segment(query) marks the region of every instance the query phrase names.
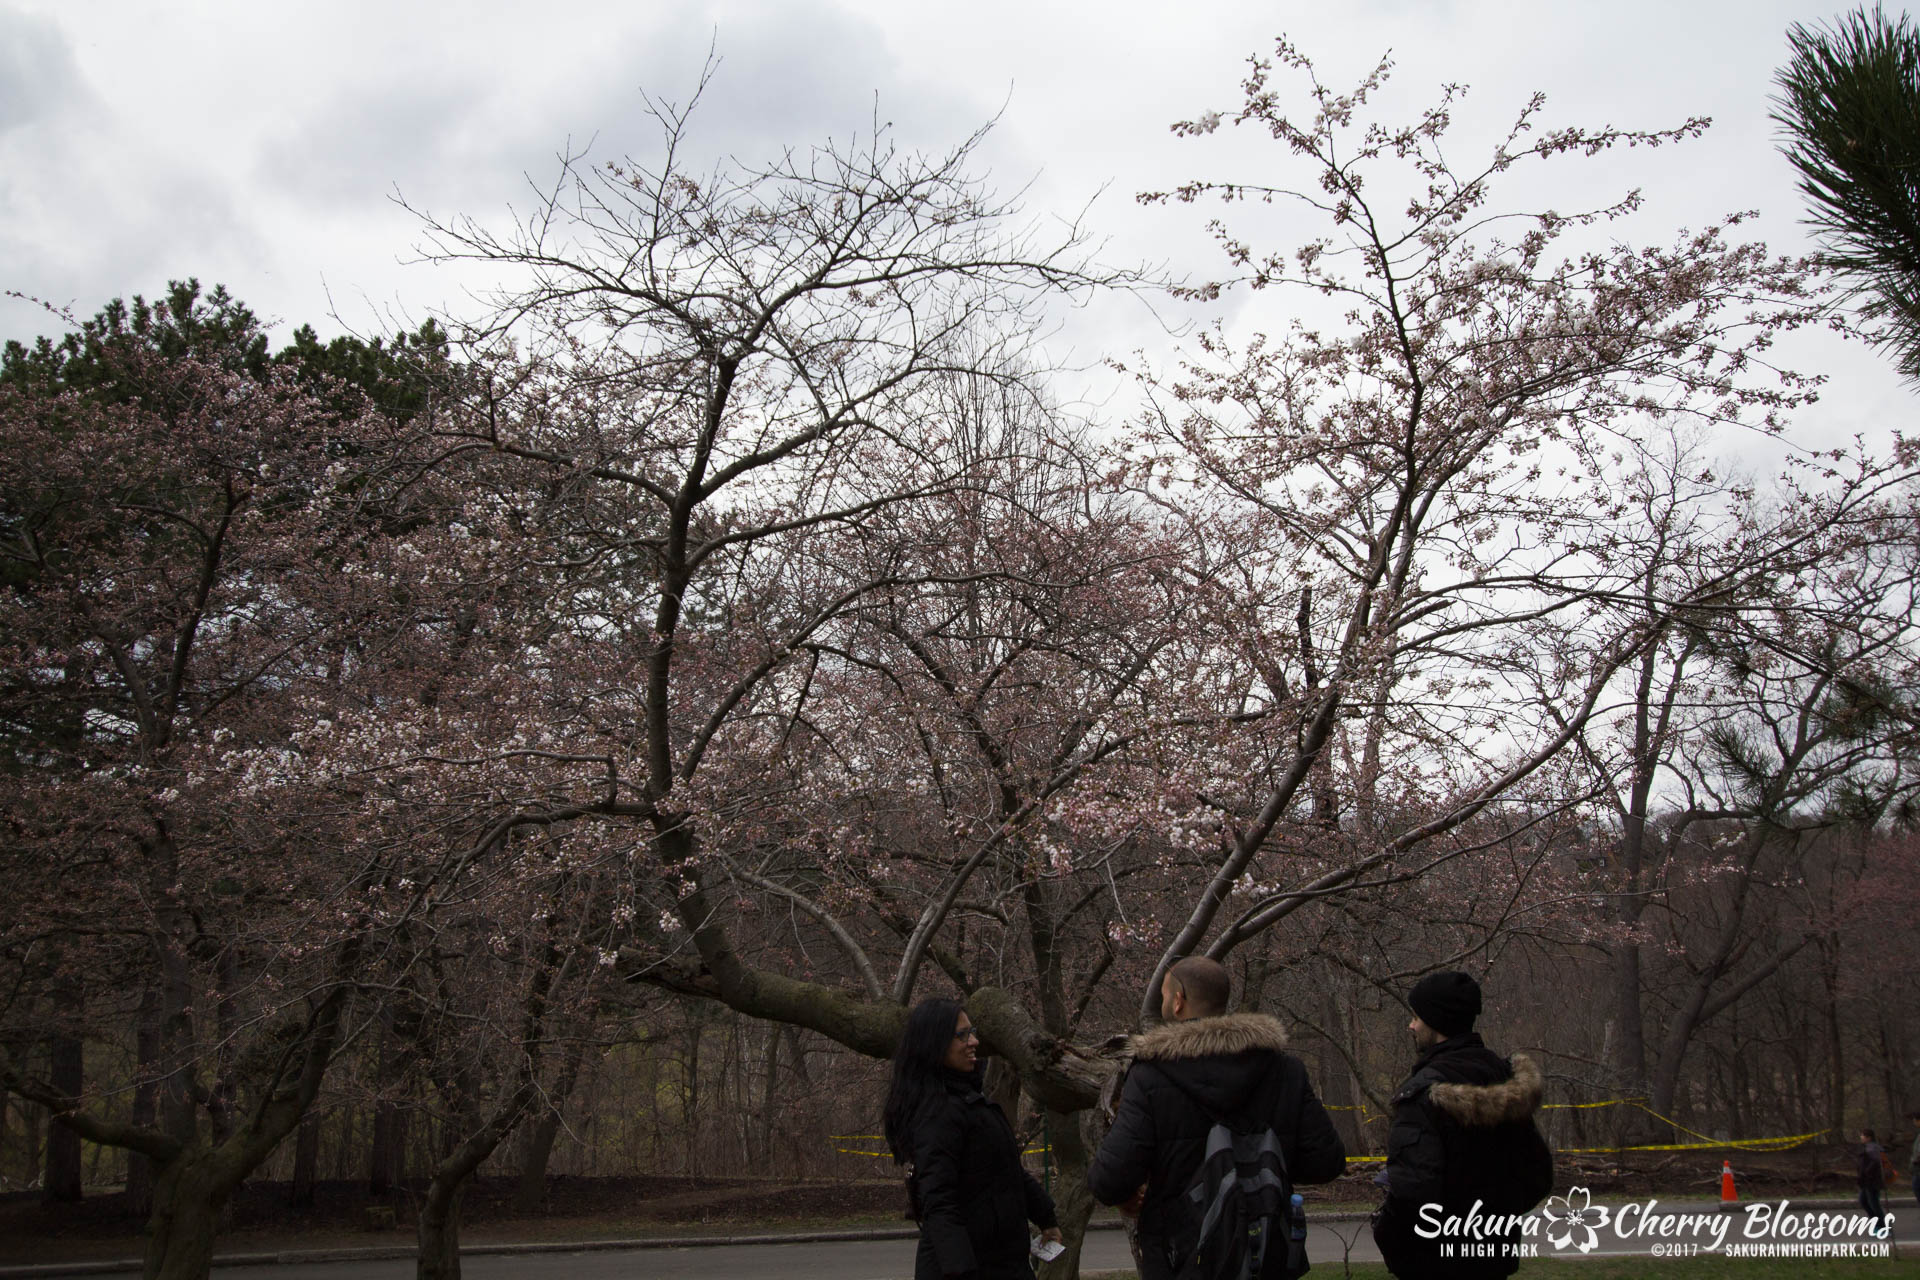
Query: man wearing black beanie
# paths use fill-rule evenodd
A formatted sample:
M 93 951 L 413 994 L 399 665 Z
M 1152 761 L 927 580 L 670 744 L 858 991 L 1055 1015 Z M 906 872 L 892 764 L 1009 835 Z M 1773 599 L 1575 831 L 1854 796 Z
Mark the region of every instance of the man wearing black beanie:
M 1544 1077 L 1525 1054 L 1504 1059 L 1486 1047 L 1472 1026 L 1482 1010 L 1481 986 L 1468 974 L 1452 971 L 1428 974 L 1407 997 L 1414 1016 L 1409 1024 L 1419 1053 L 1412 1074 L 1395 1093 L 1385 1172 L 1386 1199 L 1374 1215 L 1373 1234 L 1388 1268 L 1399 1280 L 1461 1280 L 1512 1275 L 1528 1239 L 1510 1225 L 1488 1224 L 1486 1219 L 1527 1213 L 1552 1189 L 1552 1156 L 1532 1119 L 1541 1102 Z

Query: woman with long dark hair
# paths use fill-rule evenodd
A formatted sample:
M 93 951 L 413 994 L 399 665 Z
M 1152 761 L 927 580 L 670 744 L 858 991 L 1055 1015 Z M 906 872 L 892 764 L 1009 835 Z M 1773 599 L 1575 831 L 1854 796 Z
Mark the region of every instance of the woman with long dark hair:
M 923 1001 L 911 1011 L 895 1056 L 883 1127 L 896 1164 L 910 1165 L 909 1197 L 920 1232 L 914 1280 L 1031 1280 L 1029 1221 L 1038 1226 L 1048 1242 L 1060 1241 L 1054 1204 L 1035 1178 L 1023 1168 L 1014 1134 L 1001 1108 L 981 1093 L 977 1035 L 959 1001 L 936 998 Z

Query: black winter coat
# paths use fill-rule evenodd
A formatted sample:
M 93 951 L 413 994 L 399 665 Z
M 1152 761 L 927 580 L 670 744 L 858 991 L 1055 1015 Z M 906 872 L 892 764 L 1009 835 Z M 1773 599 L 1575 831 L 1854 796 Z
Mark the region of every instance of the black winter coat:
M 1122 1203 L 1144 1184 L 1148 1191 L 1139 1217 L 1138 1240 L 1143 1280 L 1167 1280 L 1183 1265 L 1197 1244 L 1199 1216 L 1185 1194 L 1202 1162 L 1214 1113 L 1244 1132 L 1269 1125 L 1279 1138 L 1290 1179 L 1296 1185 L 1331 1181 L 1345 1170 L 1345 1150 L 1300 1061 L 1287 1053 L 1285 1031 L 1274 1018 L 1256 1014 L 1235 1014 L 1167 1023 L 1132 1039 L 1132 1060 L 1112 1127 L 1087 1171 L 1093 1197 L 1105 1204 Z
M 1865 1143 L 1856 1158 L 1858 1186 L 1862 1190 L 1884 1190 L 1886 1185 L 1883 1161 L 1883 1149 L 1876 1143 Z
M 921 1228 L 914 1280 L 938 1280 L 963 1276 L 970 1280 L 1031 1280 L 1029 1220 L 1043 1229 L 1058 1225 L 1054 1204 L 1037 1180 L 1022 1165 L 1014 1134 L 1000 1107 L 984 1097 L 973 1078 L 943 1071 L 945 1088 L 924 1102 L 909 1122 L 906 1156 L 915 1167 L 910 1185 Z
M 1373 1234 L 1388 1268 L 1399 1280 L 1474 1280 L 1513 1274 L 1519 1262 L 1509 1257 L 1441 1259 L 1439 1238 L 1423 1239 L 1415 1233 L 1423 1204 L 1440 1204 L 1439 1217 L 1467 1214 L 1478 1199 L 1486 1212 L 1524 1212 L 1544 1197 L 1551 1178 L 1551 1155 L 1533 1122 L 1543 1094 L 1544 1077 L 1530 1058 L 1516 1053 L 1510 1062 L 1486 1047 L 1478 1034 L 1469 1031 L 1432 1045 L 1417 1058 L 1414 1072 L 1395 1092 L 1386 1166 L 1387 1198 L 1374 1217 Z M 1521 1207 L 1515 1196 L 1532 1201 Z

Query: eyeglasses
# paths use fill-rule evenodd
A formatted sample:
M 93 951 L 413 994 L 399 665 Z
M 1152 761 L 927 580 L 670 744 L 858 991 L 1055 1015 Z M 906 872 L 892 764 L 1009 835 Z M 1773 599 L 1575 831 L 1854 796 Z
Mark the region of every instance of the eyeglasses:
M 976 1029 L 969 1027 L 964 1029 L 956 1031 L 953 1038 L 957 1041 L 979 1041 L 979 1036 Z

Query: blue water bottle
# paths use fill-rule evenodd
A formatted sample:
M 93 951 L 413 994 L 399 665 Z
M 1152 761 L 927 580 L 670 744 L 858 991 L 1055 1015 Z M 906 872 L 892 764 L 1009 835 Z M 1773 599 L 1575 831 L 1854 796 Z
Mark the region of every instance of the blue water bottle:
M 1289 1211 L 1289 1231 L 1288 1262 L 1290 1271 L 1304 1270 L 1306 1263 L 1305 1252 L 1306 1224 L 1302 1194 L 1295 1193 L 1290 1196 Z

